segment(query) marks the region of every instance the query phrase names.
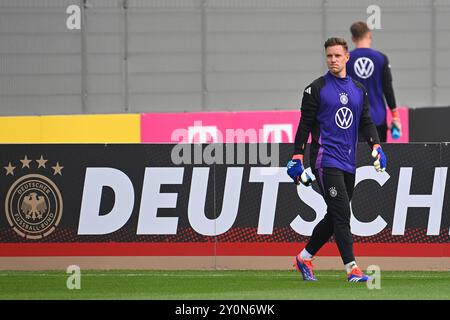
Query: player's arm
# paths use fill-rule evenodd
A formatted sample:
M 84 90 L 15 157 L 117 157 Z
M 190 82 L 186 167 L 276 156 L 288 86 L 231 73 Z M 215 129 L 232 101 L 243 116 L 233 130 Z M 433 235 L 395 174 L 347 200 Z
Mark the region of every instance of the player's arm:
M 396 127 L 399 132 L 401 136 L 401 123 L 398 110 L 397 109 L 396 101 L 392 82 L 392 78 L 391 67 L 387 56 L 383 54 L 385 61 L 383 66 L 382 81 L 382 87 L 385 98 L 386 98 L 386 102 L 390 110 L 391 110 L 392 120 L 391 124 L 389 125 L 389 129 Z
M 362 84 L 359 84 L 360 89 L 363 91 L 363 108 L 360 121 L 360 125 L 359 129 L 360 131 L 371 148 L 375 145 L 380 143 L 378 133 L 376 127 L 373 122 L 369 112 L 369 102 L 367 90 L 365 88 Z
M 301 106 L 301 118 L 297 130 L 294 146 L 294 155 L 304 155 L 305 150 L 311 129 L 315 121 L 316 115 L 319 108 L 320 102 L 320 90 L 314 82 L 304 90 L 303 95 Z
M 379 172 L 386 170 L 387 161 L 386 157 L 380 145 L 380 142 L 377 130 L 370 116 L 369 109 L 369 104 L 368 95 L 366 89 L 361 84 L 361 88 L 363 91 L 364 98 L 363 99 L 363 110 L 360 121 L 360 130 L 370 147 L 372 151 L 372 157 L 375 159 L 374 164 L 375 169 Z
M 392 78 L 391 67 L 387 56 L 383 54 L 384 59 L 385 59 L 383 67 L 382 80 L 382 87 L 384 95 L 386 99 L 387 104 L 390 110 L 394 110 L 397 106 L 392 82 Z
M 360 125 L 359 129 L 362 133 L 365 139 L 371 148 L 376 144 L 380 144 L 378 133 L 376 127 L 373 122 L 369 112 L 369 102 L 367 90 L 365 88 L 362 84 L 358 84 L 363 92 L 363 108 L 360 121 Z
M 301 107 L 301 118 L 298 126 L 294 144 L 294 153 L 292 159 L 288 164 L 288 174 L 294 181 L 297 185 L 301 182 L 306 185 L 310 185 L 312 181 L 310 177 L 304 172 L 303 159 L 309 135 L 312 127 L 315 121 L 316 116 L 320 103 L 320 89 L 317 84 L 314 82 L 304 89 Z

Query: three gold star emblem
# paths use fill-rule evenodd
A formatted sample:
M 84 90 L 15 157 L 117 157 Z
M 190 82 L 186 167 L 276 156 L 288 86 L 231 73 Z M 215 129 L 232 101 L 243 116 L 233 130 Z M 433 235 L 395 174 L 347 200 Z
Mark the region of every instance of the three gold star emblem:
M 32 159 L 28 159 L 28 155 L 25 155 L 24 158 L 19 160 L 22 164 L 22 169 L 26 168 L 30 169 L 31 165 Z M 54 170 L 53 175 L 58 175 L 62 176 L 62 169 L 65 167 L 61 165 L 57 162 L 56 161 L 56 165 L 50 167 Z M 41 154 L 40 159 L 35 160 L 38 165 L 37 169 L 42 168 L 46 169 L 46 164 L 48 161 L 48 159 L 44 159 L 43 154 L 42 156 Z M 6 176 L 10 175 L 14 176 L 14 170 L 16 169 L 15 165 L 14 167 L 10 161 L 7 166 L 3 166 L 6 171 Z

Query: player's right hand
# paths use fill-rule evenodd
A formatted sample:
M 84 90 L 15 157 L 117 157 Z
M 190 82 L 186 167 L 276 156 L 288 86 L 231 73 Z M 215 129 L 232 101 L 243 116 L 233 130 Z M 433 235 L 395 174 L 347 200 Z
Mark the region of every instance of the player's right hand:
M 391 111 L 392 119 L 391 123 L 389 127 L 389 130 L 391 130 L 391 132 L 397 131 L 396 136 L 397 134 L 396 138 L 400 138 L 402 135 L 402 128 L 399 113 L 400 112 L 396 109 L 395 109 Z
M 287 163 L 287 174 L 292 178 L 294 183 L 298 185 L 301 183 L 306 186 L 310 186 L 312 184 L 312 180 L 311 178 L 306 172 L 300 159 L 293 159 Z

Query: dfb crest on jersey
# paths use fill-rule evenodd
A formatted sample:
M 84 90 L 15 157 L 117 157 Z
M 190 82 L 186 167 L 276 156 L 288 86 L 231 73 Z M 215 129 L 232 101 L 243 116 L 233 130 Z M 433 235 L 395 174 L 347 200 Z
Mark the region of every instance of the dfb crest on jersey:
M 340 102 L 344 105 L 346 105 L 348 102 L 348 95 L 345 93 L 341 93 L 339 94 L 340 96 Z

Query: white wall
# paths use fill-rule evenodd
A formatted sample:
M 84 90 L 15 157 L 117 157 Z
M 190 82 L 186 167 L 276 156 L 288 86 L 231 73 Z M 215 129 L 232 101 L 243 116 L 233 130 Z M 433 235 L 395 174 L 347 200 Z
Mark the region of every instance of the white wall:
M 343 36 L 350 42 L 349 27 L 352 22 L 367 19 L 366 9 L 374 1 L 342 0 L 315 1 L 279 0 L 127 0 L 127 9 L 123 9 L 123 0 L 90 0 L 82 16 L 82 30 L 67 30 L 66 25 L 66 7 L 71 4 L 82 4 L 81 0 L 0 0 L 0 114 L 46 114 L 232 110 L 289 109 L 299 108 L 301 91 L 308 83 L 325 72 L 323 41 L 330 36 Z M 374 47 L 388 55 L 391 62 L 398 104 L 413 107 L 450 104 L 450 0 L 381 0 L 376 2 L 381 9 L 381 30 L 374 31 Z

